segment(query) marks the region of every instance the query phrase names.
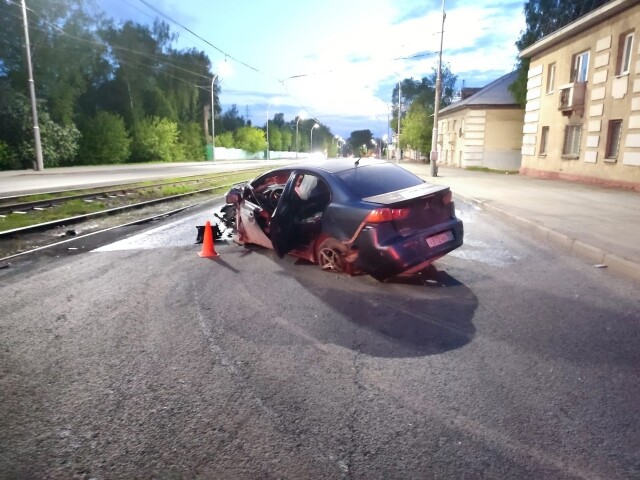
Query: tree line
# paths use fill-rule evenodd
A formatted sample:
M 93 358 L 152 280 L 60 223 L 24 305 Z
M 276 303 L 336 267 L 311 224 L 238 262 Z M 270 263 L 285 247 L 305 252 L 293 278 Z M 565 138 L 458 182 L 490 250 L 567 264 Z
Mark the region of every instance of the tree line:
M 239 115 L 235 105 L 222 115 L 219 101 L 220 87 L 217 82 L 212 84 L 213 68 L 210 58 L 201 50 L 175 48 L 177 36 L 166 23 L 158 20 L 149 26 L 128 21 L 118 25 L 91 3 L 81 0 L 29 0 L 27 13 L 39 126 L 45 167 L 160 161 L 203 160 L 205 156 L 205 143 L 211 143 L 211 88 L 214 96 L 216 145 L 239 148 L 255 152 L 266 149 L 265 129 L 256 128 Z M 0 169 L 32 168 L 36 157 L 31 107 L 28 91 L 29 81 L 20 0 L 0 0 Z M 276 150 L 292 149 L 292 127 L 296 121 L 285 122 L 282 113 L 269 122 L 269 148 Z M 316 121 L 299 121 L 299 146 L 302 151 L 310 146 L 302 132 L 308 132 Z M 323 145 L 330 144 L 331 132 L 325 125 L 313 132 Z

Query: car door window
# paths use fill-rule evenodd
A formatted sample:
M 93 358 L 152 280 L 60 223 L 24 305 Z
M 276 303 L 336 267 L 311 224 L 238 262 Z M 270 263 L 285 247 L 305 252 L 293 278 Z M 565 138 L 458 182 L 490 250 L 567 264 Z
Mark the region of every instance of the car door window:
M 322 213 L 330 201 L 330 194 L 329 189 L 323 180 L 316 176 L 311 174 L 299 173 L 295 181 L 295 192 L 299 205 L 297 219 L 302 222 L 305 219 Z

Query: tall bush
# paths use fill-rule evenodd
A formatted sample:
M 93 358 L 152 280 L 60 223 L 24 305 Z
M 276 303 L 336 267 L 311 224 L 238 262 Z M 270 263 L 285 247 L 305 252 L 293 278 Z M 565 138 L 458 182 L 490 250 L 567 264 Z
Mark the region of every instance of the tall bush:
M 131 161 L 138 162 L 150 162 L 154 161 L 167 162 L 181 160 L 183 156 L 182 148 L 179 142 L 179 136 L 177 124 L 166 119 L 160 119 L 157 117 L 148 117 L 135 124 L 132 145 L 132 152 Z
M 21 165 L 17 155 L 13 148 L 5 142 L 0 139 L 0 170 L 13 170 L 20 169 Z
M 234 148 L 235 144 L 233 133 L 228 131 L 216 136 L 215 141 L 216 146 L 221 147 L 230 148 Z
M 198 123 L 192 122 L 185 123 L 180 126 L 179 135 L 179 139 L 182 146 L 183 158 L 189 161 L 199 161 L 205 159 L 204 148 L 204 139 L 202 134 L 201 127 Z
M 3 86 L 0 90 L 0 140 L 4 142 L 11 153 L 11 159 L 7 160 L 8 153 L 4 153 L 3 168 L 8 168 L 12 165 L 16 168 L 33 168 L 36 160 L 36 154 L 31 107 L 27 97 Z M 61 125 L 54 122 L 49 115 L 44 102 L 38 101 L 39 127 L 43 158 L 45 167 L 54 167 L 74 164 L 78 148 L 78 142 L 81 135 L 73 123 L 66 125 Z
M 123 120 L 120 116 L 104 111 L 100 111 L 93 117 L 88 120 L 83 124 L 81 129 L 82 137 L 80 141 L 80 145 L 77 164 L 91 165 L 108 164 L 119 164 L 127 161 L 131 153 L 130 147 L 131 142 Z
M 251 153 L 255 153 L 264 149 L 266 146 L 265 132 L 259 129 L 252 127 L 242 127 L 235 132 L 235 144 L 237 148 L 245 150 Z

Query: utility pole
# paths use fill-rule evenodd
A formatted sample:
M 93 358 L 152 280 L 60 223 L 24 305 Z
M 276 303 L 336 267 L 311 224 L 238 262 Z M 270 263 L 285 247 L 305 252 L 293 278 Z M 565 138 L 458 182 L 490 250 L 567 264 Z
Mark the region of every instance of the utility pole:
M 39 171 L 43 171 L 44 169 L 43 159 L 37 110 L 35 91 L 35 87 L 33 78 L 31 58 L 29 36 L 28 29 L 27 14 L 25 0 L 22 0 L 22 9 L 25 34 L 25 43 L 26 49 L 29 80 L 30 93 L 32 110 L 34 135 L 36 152 L 36 162 L 34 165 L 34 170 Z
M 446 16 L 445 11 L 445 0 L 442 0 L 442 23 L 439 55 L 434 104 L 434 120 L 432 136 L 432 143 L 430 157 L 430 172 L 432 177 L 437 177 L 437 164 L 438 154 L 437 149 L 438 127 L 438 119 L 440 98 L 441 94 L 442 72 L 442 52 L 443 44 L 444 24 Z

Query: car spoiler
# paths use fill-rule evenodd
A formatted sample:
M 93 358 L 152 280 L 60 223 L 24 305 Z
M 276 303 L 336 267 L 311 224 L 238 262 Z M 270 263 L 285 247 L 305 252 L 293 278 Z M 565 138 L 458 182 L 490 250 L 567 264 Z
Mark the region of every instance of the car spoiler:
M 421 184 L 407 188 L 374 196 L 363 198 L 363 201 L 387 205 L 422 197 L 429 196 L 439 192 L 449 190 L 448 186 L 426 183 Z

